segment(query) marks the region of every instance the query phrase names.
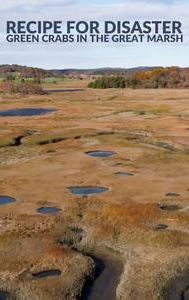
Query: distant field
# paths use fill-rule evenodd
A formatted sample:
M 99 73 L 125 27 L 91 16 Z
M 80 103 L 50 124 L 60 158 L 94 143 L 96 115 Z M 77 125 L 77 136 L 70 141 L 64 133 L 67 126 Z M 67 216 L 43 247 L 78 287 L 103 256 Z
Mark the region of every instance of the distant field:
M 67 80 L 68 80 L 68 78 L 54 77 L 48 77 L 41 80 L 43 81 L 41 82 L 46 83 L 61 82 Z M 15 76 L 15 81 L 18 82 L 19 82 L 23 79 L 27 81 L 33 81 L 33 77 L 23 77 L 17 76 L 16 78 Z M 0 77 L 0 81 L 2 81 L 6 78 L 4 77 Z
M 75 78 L 63 77 L 48 77 L 41 79 L 41 82 L 44 84 L 50 84 L 52 83 L 57 84 L 55 83 L 73 82 L 78 80 L 77 78 L 73 79 Z M 32 77 L 23 77 L 17 76 L 13 81 L 17 82 L 21 82 L 23 78 L 26 81 L 32 81 L 35 79 Z M 4 81 L 5 79 L 5 77 L 0 77 L 0 82 Z
M 68 78 L 56 77 L 47 77 L 49 78 L 42 79 L 42 83 L 48 83 L 46 84 L 51 83 L 58 83 L 63 82 L 69 80 Z

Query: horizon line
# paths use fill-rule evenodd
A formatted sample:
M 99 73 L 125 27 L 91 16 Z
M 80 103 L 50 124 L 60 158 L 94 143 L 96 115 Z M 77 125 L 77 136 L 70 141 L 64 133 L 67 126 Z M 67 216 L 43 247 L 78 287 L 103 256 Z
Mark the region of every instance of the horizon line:
M 168 65 L 138 65 L 130 67 L 120 66 L 113 66 L 95 67 L 91 67 L 83 68 L 77 67 L 71 66 L 73 67 L 59 68 L 52 68 L 44 67 L 33 65 L 29 65 L 14 63 L 1 63 L 0 66 L 7 65 L 15 65 L 25 67 L 38 68 L 43 69 L 48 71 L 55 70 L 88 70 L 105 69 L 127 69 L 144 68 L 161 68 L 159 67 L 167 68 L 172 67 L 185 68 L 189 68 L 189 66 L 185 66 L 173 65 L 174 64 Z

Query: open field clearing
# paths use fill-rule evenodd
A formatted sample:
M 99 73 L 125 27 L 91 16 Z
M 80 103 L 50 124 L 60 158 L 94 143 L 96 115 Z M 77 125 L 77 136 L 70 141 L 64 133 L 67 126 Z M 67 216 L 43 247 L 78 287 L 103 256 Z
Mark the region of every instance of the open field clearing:
M 52 79 L 43 84 L 44 89 L 51 92 L 44 95 L 0 95 L 0 276 L 0 289 L 3 299 L 36 300 L 82 299 L 109 300 L 160 300 L 189 300 L 189 94 L 188 90 L 154 89 L 114 89 L 100 90 L 87 88 L 87 80 L 82 80 L 59 80 L 55 84 Z M 9 114 L 24 108 L 27 114 Z M 28 109 L 33 109 L 34 114 L 28 114 Z M 3 115 L 1 111 L 10 112 Z M 45 113 L 38 113 L 45 109 Z

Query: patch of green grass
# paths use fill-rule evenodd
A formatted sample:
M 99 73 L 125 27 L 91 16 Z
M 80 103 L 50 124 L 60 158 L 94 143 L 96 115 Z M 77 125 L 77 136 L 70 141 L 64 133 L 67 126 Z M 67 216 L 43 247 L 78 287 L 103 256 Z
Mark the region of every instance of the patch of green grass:
M 0 148 L 10 146 L 14 146 L 16 143 L 15 139 L 13 138 L 0 138 Z
M 137 115 L 143 115 L 152 114 L 156 115 L 166 113 L 170 112 L 168 111 L 170 110 L 166 107 L 156 107 L 152 108 L 148 109 L 149 108 L 143 109 L 135 109 L 133 112 Z
M 66 78 L 60 77 L 49 77 L 42 79 L 42 83 L 60 83 L 61 82 L 66 81 Z
M 164 108 L 162 107 L 155 107 L 157 108 L 153 108 L 147 111 L 152 114 L 159 114 L 168 113 L 169 111 L 169 109 L 165 107 Z

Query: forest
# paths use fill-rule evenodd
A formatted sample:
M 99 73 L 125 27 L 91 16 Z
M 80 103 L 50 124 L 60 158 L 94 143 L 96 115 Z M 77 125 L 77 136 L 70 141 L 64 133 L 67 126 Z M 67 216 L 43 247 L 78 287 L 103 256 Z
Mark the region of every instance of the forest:
M 102 89 L 111 88 L 165 88 L 189 88 L 189 73 L 188 69 L 183 69 L 176 67 L 168 67 L 166 68 L 160 67 L 154 69 L 148 70 L 136 71 L 136 72 L 121 76 L 116 76 L 112 75 L 108 76 L 102 76 L 97 78 L 88 84 L 88 88 L 98 88 Z

